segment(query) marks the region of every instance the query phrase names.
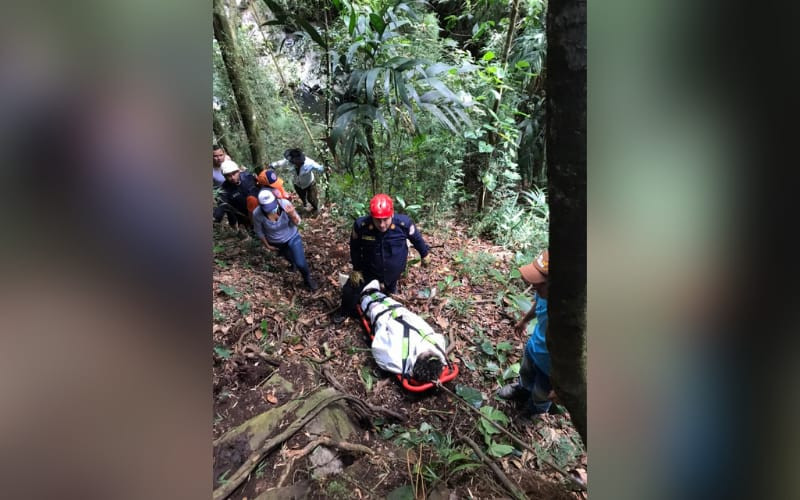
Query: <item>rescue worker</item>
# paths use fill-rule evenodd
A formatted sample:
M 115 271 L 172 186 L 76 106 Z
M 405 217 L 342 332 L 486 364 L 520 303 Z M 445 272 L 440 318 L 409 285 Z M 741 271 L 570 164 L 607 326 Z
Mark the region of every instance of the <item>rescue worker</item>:
M 225 179 L 221 186 L 220 203 L 214 210 L 214 222 L 220 222 L 227 213 L 229 224 L 234 228 L 240 229 L 240 224 L 248 227 L 252 226 L 251 212 L 258 206 L 258 193 L 260 189 L 254 176 L 248 172 L 241 171 L 238 165 L 231 160 L 226 160 L 221 165 L 221 171 Z
M 289 149 L 284 152 L 284 159 L 269 164 L 270 169 L 274 169 L 285 166 L 290 164 L 294 166 L 294 170 L 295 176 L 293 180 L 293 185 L 295 190 L 303 203 L 303 208 L 306 208 L 309 202 L 313 208 L 313 212 L 318 214 L 319 206 L 318 195 L 314 171 L 323 172 L 324 168 L 321 164 L 305 156 L 303 152 L 299 149 Z
M 411 219 L 406 215 L 394 213 L 392 198 L 382 193 L 374 196 L 370 203 L 370 215 L 360 217 L 355 221 L 350 238 L 350 255 L 353 268 L 350 279 L 342 288 L 342 299 L 340 307 L 331 320 L 336 324 L 342 323 L 348 316 L 356 316 L 355 306 L 359 299 L 359 293 L 364 284 L 376 279 L 383 285 L 383 291 L 388 295 L 396 292 L 398 280 L 406 268 L 408 253 L 407 239 L 411 242 L 420 255 L 423 267 L 428 265 L 429 247 Z

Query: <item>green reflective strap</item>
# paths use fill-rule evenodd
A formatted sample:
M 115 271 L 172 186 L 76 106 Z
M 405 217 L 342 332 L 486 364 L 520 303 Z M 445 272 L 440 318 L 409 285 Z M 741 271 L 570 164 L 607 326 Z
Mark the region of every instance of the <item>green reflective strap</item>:
M 408 336 L 404 336 L 402 344 L 402 356 L 404 360 L 408 358 L 409 354 L 409 340 Z

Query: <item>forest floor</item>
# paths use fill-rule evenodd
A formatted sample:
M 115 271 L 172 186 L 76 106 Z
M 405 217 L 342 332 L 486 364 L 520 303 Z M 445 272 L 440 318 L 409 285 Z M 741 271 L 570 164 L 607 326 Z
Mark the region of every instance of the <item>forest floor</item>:
M 331 216 L 327 205 L 316 218 L 302 211 L 301 233 L 310 267 L 321 288 L 312 293 L 304 287 L 299 273 L 289 271 L 287 261 L 266 251 L 256 239 L 241 239 L 225 226 L 215 227 L 213 283 L 213 390 L 215 418 L 212 431 L 215 441 L 244 422 L 297 396 L 328 384 L 322 369 L 339 381 L 340 389 L 364 402 L 400 413 L 403 421 L 385 416 L 359 422 L 347 442 L 368 446 L 373 454 L 337 449 L 345 470 L 326 475 L 306 456 L 287 459 L 314 439 L 306 432 L 298 431 L 279 448 L 268 454 L 228 498 L 241 499 L 272 498 L 511 498 L 494 471 L 479 459 L 463 438 L 468 436 L 487 453 L 494 447 L 493 461 L 523 495 L 532 498 L 586 498 L 586 493 L 575 491 L 565 476 L 544 463 L 549 462 L 586 482 L 587 456 L 563 406 L 553 405 L 560 412 L 526 420 L 512 404 L 493 396 L 502 383 L 512 381 L 527 338 L 515 334 L 512 327 L 533 291 L 522 289 L 523 282 L 509 274 L 516 266 L 512 253 L 483 240 L 468 236 L 466 229 L 450 222 L 419 229 L 432 249 L 428 268 L 420 267 L 417 251 L 410 249 L 407 275 L 400 281 L 396 298 L 450 338 L 455 345 L 449 357 L 459 365 L 459 377 L 444 385 L 489 413 L 496 408 L 495 418 L 534 450 L 506 447 L 513 442 L 487 425 L 454 396 L 437 387 L 420 394 L 408 392 L 393 377 L 379 369 L 371 355 L 363 327 L 352 318 L 337 326 L 329 318 L 339 302 L 339 274 L 349 271 L 349 223 Z M 242 462 L 223 457 L 215 445 L 214 488 L 220 487 Z M 276 374 L 293 383 L 291 390 L 277 390 L 263 382 Z M 274 490 L 279 485 L 299 488 Z

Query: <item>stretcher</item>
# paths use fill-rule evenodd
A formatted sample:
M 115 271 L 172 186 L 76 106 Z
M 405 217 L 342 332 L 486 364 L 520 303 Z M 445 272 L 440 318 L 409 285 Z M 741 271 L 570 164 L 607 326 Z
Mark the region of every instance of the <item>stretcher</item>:
M 436 384 L 433 382 L 420 382 L 407 375 L 400 374 L 396 374 L 396 376 L 406 390 L 417 393 L 423 392 L 433 388 Z M 438 383 L 445 383 L 454 380 L 459 373 L 458 365 L 452 362 L 448 358 L 446 366 L 445 364 L 438 379 Z M 359 317 L 371 344 L 374 339 L 374 337 L 370 323 L 363 311 L 359 302 L 356 307 Z

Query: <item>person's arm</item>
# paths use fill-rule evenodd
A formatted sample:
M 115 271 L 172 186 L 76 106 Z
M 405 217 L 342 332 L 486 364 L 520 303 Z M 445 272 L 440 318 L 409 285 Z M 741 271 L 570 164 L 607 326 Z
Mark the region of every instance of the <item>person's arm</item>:
M 530 322 L 536 315 L 536 312 L 535 301 L 527 312 L 524 317 L 517 322 L 514 327 L 515 333 L 519 335 L 523 335 L 526 331 L 527 327 Z
M 301 219 L 299 215 L 295 209 L 293 204 L 287 200 L 281 198 L 277 198 L 278 202 L 286 213 L 290 220 L 293 225 L 297 226 L 301 223 Z
M 358 222 L 356 221 L 351 232 L 350 239 L 350 252 L 351 262 L 354 271 L 362 271 L 362 264 L 361 259 L 362 255 L 361 248 L 361 240 L 358 233 L 356 228 Z
M 268 250 L 276 252 L 280 249 L 274 246 L 270 245 L 266 238 L 264 236 L 260 236 L 259 239 L 261 240 L 263 244 Z
M 285 158 L 274 162 L 270 162 L 269 167 L 272 169 L 280 168 L 285 167 L 290 164 L 289 163 Z
M 419 252 L 423 265 L 427 265 L 427 261 L 426 257 L 428 256 L 430 249 L 414 223 L 409 219 L 409 228 L 407 237 L 418 252 Z
M 279 250 L 268 243 L 261 223 L 262 222 L 258 219 L 264 215 L 258 216 L 254 213 L 259 208 L 256 208 L 251 215 L 253 220 L 253 228 L 254 232 L 258 238 L 264 245 L 267 249 L 273 251 Z
M 315 170 L 321 172 L 325 171 L 324 170 L 324 166 L 321 165 L 321 164 L 314 160 L 307 157 L 306 156 L 306 160 L 305 164 L 311 167 L 311 170 Z

